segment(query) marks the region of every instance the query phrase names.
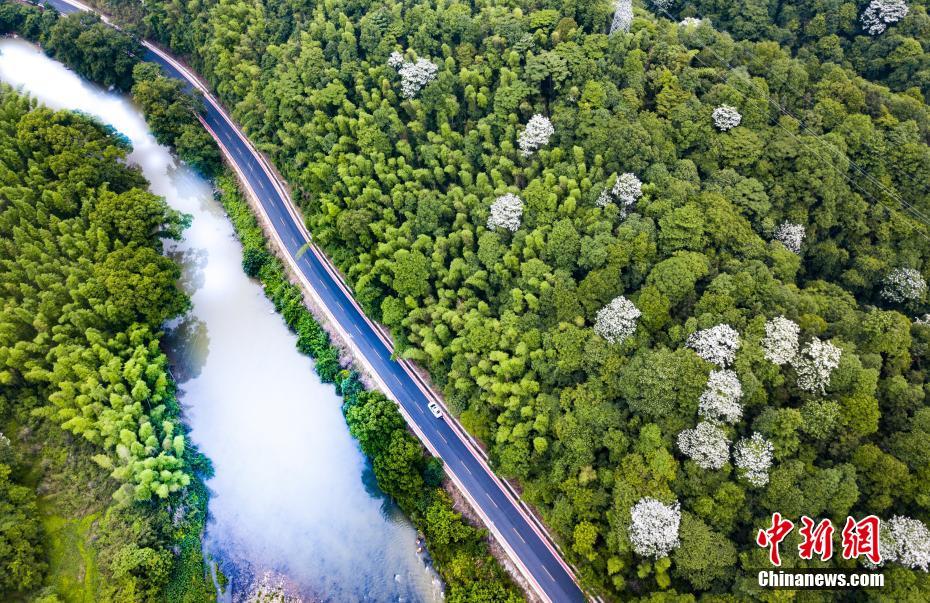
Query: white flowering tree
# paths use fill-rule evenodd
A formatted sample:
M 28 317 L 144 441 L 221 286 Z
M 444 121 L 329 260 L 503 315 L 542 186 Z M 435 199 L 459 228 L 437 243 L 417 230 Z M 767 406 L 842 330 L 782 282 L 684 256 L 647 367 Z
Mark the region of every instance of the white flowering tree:
M 800 389 L 812 393 L 823 395 L 830 382 L 832 371 L 838 367 L 842 350 L 829 342 L 825 342 L 815 337 L 804 348 L 796 357 L 793 363 L 797 376 L 797 384 Z
M 739 440 L 734 448 L 734 462 L 738 470 L 738 474 L 755 487 L 763 487 L 769 482 L 769 472 L 773 459 L 774 446 L 760 434 L 756 432 L 750 437 Z
M 615 11 L 609 32 L 611 35 L 618 31 L 629 32 L 633 17 L 632 4 L 632 0 L 616 0 L 614 5 Z
M 698 410 L 701 417 L 710 421 L 717 422 L 736 423 L 742 416 L 743 409 L 740 403 L 743 393 L 737 374 L 730 370 L 715 370 L 710 373 L 706 387 L 699 400 Z
M 396 51 L 391 53 L 387 61 L 388 65 L 398 71 L 401 78 L 401 95 L 405 98 L 413 98 L 421 89 L 434 80 L 438 71 L 438 66 L 431 62 L 421 58 L 414 62 L 407 62 L 401 53 Z
M 685 430 L 679 433 L 677 440 L 679 448 L 682 452 L 696 463 L 701 468 L 714 470 L 722 468 L 729 458 L 730 450 L 730 443 L 722 429 L 713 423 L 702 421 L 693 429 Z
M 611 191 L 613 196 L 625 206 L 633 205 L 642 195 L 642 182 L 632 173 L 623 173 L 617 179 Z
M 687 17 L 679 22 L 679 26 L 683 28 L 688 28 L 697 27 L 701 25 L 702 19 L 694 17 Z
M 782 316 L 778 316 L 766 322 L 765 327 L 765 336 L 761 343 L 766 359 L 778 365 L 792 364 L 798 354 L 800 327 L 793 321 Z
M 612 187 L 603 189 L 596 203 L 600 207 L 604 207 L 611 203 L 618 203 L 621 210 L 621 215 L 625 216 L 627 209 L 637 201 L 642 195 L 642 183 L 634 173 L 624 173 L 617 177 Z
M 642 314 L 633 303 L 623 296 L 618 296 L 602 309 L 598 311 L 595 322 L 594 329 L 596 333 L 611 343 L 621 343 L 635 332 L 637 324 L 637 320 Z
M 679 532 L 681 517 L 680 506 L 677 501 L 671 505 L 667 505 L 653 498 L 646 497 L 639 500 L 630 510 L 631 520 L 629 531 L 629 537 L 635 551 L 638 555 L 657 559 L 666 556 L 680 545 Z
M 490 214 L 488 218 L 487 225 L 488 229 L 494 229 L 499 227 L 514 232 L 519 229 L 522 220 L 523 208 L 523 200 L 518 196 L 512 193 L 508 193 L 497 198 L 490 207 Z
M 896 516 L 882 523 L 880 548 L 883 561 L 893 561 L 912 569 L 919 569 L 927 572 L 930 568 L 930 531 L 925 524 L 916 519 L 900 516 Z
M 398 70 L 405 62 L 404 55 L 397 51 L 393 51 L 390 55 L 387 62 L 388 66 L 396 70 Z
M 524 157 L 528 157 L 533 154 L 536 150 L 548 144 L 550 138 L 554 133 L 554 128 L 550 120 L 546 117 L 540 114 L 534 114 L 528 122 L 522 134 L 519 136 L 518 143 L 521 153 Z
M 740 340 L 738 332 L 727 324 L 720 324 L 711 328 L 698 331 L 689 336 L 687 340 L 687 346 L 693 349 L 702 359 L 723 367 L 727 366 L 734 360 L 736 352 L 740 346 Z
M 806 233 L 803 225 L 785 221 L 774 231 L 774 239 L 782 243 L 786 248 L 794 253 L 799 254 Z
M 872 0 L 868 6 L 863 12 L 860 17 L 863 28 L 867 33 L 873 36 L 879 35 L 886 31 L 888 26 L 901 20 L 908 14 L 909 10 L 907 5 L 904 0 Z
M 716 127 L 722 131 L 727 131 L 738 126 L 741 122 L 742 117 L 735 107 L 724 104 L 714 109 L 712 116 L 713 121 Z
M 927 291 L 927 283 L 919 271 L 911 268 L 897 268 L 889 273 L 884 280 L 884 285 L 880 292 L 881 297 L 895 303 L 904 303 L 922 300 Z

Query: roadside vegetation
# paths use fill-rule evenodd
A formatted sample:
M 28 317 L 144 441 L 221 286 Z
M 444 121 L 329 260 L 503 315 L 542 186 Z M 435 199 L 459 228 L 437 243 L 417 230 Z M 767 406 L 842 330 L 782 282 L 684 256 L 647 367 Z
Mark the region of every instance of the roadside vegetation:
M 156 140 L 175 149 L 181 158 L 204 175 L 217 180 L 220 201 L 228 213 L 243 244 L 243 270 L 261 281 L 269 298 L 298 337 L 298 350 L 312 357 L 321 380 L 334 384 L 344 399 L 343 411 L 351 431 L 370 460 L 380 488 L 393 498 L 426 536 L 429 551 L 447 586 L 446 599 L 452 602 L 481 601 L 521 601 L 523 596 L 488 550 L 486 531 L 467 525 L 442 487 L 444 476 L 441 461 L 430 456 L 409 431 L 395 404 L 381 394 L 365 390 L 355 372 L 342 368 L 338 351 L 305 306 L 300 289 L 289 282 L 281 262 L 268 251 L 263 234 L 232 177 L 223 171 L 218 148 L 196 119 L 203 102 L 186 91 L 181 83 L 164 76 L 156 64 L 134 60 L 116 63 L 115 74 L 104 71 L 107 64 L 128 51 L 140 56 L 140 49 L 131 38 L 82 13 L 52 20 L 50 12 L 15 4 L 1 4 L 0 33 L 16 32 L 40 43 L 48 53 L 91 80 L 129 92 L 141 108 Z M 44 448 L 16 469 L 25 477 L 23 484 L 11 483 L 7 495 L 13 511 L 23 518 L 16 535 L 31 548 L 12 546 L 10 550 L 23 549 L 7 566 L 27 573 L 0 587 L 23 595 L 46 583 L 43 593 L 69 600 L 204 601 L 215 597 L 204 566 L 200 542 L 208 495 L 199 478 L 209 471 L 208 460 L 194 453 L 177 477 L 185 484 L 182 497 L 172 494 L 162 502 L 160 485 L 153 490 L 159 497 L 145 506 L 131 506 L 143 518 L 153 515 L 152 522 L 168 520 L 168 514 L 186 513 L 186 518 L 172 534 L 176 555 L 161 554 L 160 565 L 131 568 L 151 583 L 142 591 L 108 586 L 113 579 L 109 564 L 98 570 L 98 559 L 110 551 L 96 546 L 101 518 L 109 512 L 105 476 L 91 461 L 108 468 L 107 462 L 93 455 L 93 449 L 75 451 Z M 154 246 L 161 237 L 178 238 L 185 220 L 147 192 L 144 200 L 158 204 L 158 212 L 137 199 L 115 199 L 109 204 L 114 211 L 137 212 L 151 223 L 164 211 L 164 223 L 157 229 L 147 222 L 132 225 L 113 216 L 113 226 L 145 233 L 148 226 Z M 71 466 L 37 483 L 27 474 L 57 452 L 74 456 L 81 469 Z M 150 293 L 165 292 L 176 299 L 173 312 L 152 324 L 158 325 L 188 305 L 174 287 L 177 266 L 162 257 L 173 278 L 152 287 Z M 102 489 L 83 506 L 75 508 L 85 470 L 101 472 Z M 178 418 L 170 377 L 166 373 L 158 379 L 168 389 L 158 394 L 171 400 L 170 416 Z M 116 133 L 101 128 L 120 148 L 113 160 L 124 158 L 129 149 Z M 48 503 L 36 501 L 35 488 L 48 488 Z M 74 483 L 47 485 L 49 479 L 63 479 L 71 472 Z M 179 434 L 170 439 L 172 451 L 179 448 L 184 437 Z M 155 334 L 147 348 L 154 354 L 160 334 Z M 158 370 L 166 369 L 164 356 L 157 351 Z M 44 441 L 62 437 L 55 432 Z M 180 425 L 169 427 L 172 434 L 180 429 Z M 162 374 L 142 368 L 143 374 Z M 160 418 L 169 416 L 156 408 Z
M 842 522 L 870 514 L 915 527 L 885 568 L 888 588 L 862 597 L 923 599 L 930 595 L 926 440 L 930 434 L 926 384 L 930 191 L 930 111 L 926 103 L 926 6 L 922 0 L 876 12 L 871 3 L 667 3 L 677 20 L 656 17 L 656 6 L 603 0 L 459 3 L 389 0 L 379 3 L 101 0 L 96 4 L 183 56 L 204 75 L 249 134 L 283 171 L 316 239 L 347 276 L 367 314 L 389 326 L 401 353 L 426 367 L 465 426 L 488 445 L 498 472 L 517 479 L 580 567 L 584 582 L 609 598 L 696 593 L 758 597 L 753 570 L 769 563 L 754 539 L 776 510 L 796 522 L 801 514 Z M 797 529 L 782 546 L 785 566 L 853 566 L 853 560 L 803 561 L 796 555 Z M 665 529 L 650 542 L 642 528 L 652 520 Z
M 379 487 L 396 501 L 403 511 L 426 536 L 427 547 L 447 587 L 445 600 L 458 603 L 488 601 L 523 601 L 521 594 L 488 551 L 486 532 L 468 525 L 454 509 L 450 497 L 442 488 L 444 476 L 441 460 L 431 456 L 410 432 L 395 403 L 379 392 L 366 390 L 354 370 L 341 368 L 339 350 L 331 343 L 327 333 L 308 310 L 300 287 L 291 283 L 280 260 L 269 251 L 264 235 L 249 206 L 240 194 L 236 181 L 229 174 L 218 178 L 218 198 L 226 210 L 243 245 L 243 270 L 262 283 L 266 294 L 297 338 L 298 350 L 314 359 L 316 372 L 322 381 L 335 384 L 337 391 L 343 398 L 343 412 L 350 430 L 371 462 Z

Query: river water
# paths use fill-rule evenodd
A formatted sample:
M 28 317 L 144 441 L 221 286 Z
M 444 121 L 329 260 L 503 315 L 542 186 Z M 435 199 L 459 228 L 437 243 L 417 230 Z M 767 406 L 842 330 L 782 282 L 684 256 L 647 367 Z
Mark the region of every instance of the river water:
M 220 205 L 213 198 L 211 185 L 180 164 L 153 139 L 138 109 L 122 95 L 94 87 L 23 40 L 4 39 L 0 41 L 0 80 L 22 89 L 52 108 L 80 110 L 101 119 L 129 138 L 134 147 L 130 160 L 141 168 L 155 193 L 164 197 L 171 206 L 194 217 L 182 240 L 167 247 L 183 266 L 182 285 L 193 301 L 192 312 L 169 325 L 166 346 L 180 390 L 180 399 L 193 443 L 212 460 L 216 473 L 207 483 L 211 493 L 204 549 L 231 580 L 224 599 L 238 601 L 255 598 L 256 591 L 282 590 L 290 601 L 437 601 L 442 598 L 440 581 L 418 552 L 414 527 L 377 488 L 367 462 L 348 432 L 333 388 L 317 380 L 311 361 L 296 351 L 294 338 L 256 283 L 241 271 L 241 248 Z

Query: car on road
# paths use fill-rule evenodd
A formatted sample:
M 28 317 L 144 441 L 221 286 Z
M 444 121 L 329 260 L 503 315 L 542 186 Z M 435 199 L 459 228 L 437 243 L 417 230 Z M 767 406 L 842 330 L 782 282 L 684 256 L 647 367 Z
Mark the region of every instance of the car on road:
M 430 401 L 427 405 L 429 409 L 436 418 L 442 418 L 443 414 L 441 409 L 438 403 L 434 401 Z

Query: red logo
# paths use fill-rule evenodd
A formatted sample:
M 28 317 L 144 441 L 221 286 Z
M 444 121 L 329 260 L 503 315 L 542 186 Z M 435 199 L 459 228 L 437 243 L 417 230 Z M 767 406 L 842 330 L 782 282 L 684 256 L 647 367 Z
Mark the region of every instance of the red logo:
M 877 564 L 881 562 L 881 555 L 879 547 L 879 541 L 880 521 L 878 517 L 871 515 L 857 522 L 852 517 L 848 517 L 842 532 L 842 555 L 844 559 L 852 559 L 865 555 L 872 563 Z
M 880 519 L 874 515 L 870 515 L 857 522 L 853 517 L 848 517 L 841 533 L 843 559 L 855 559 L 863 555 L 874 564 L 881 563 L 881 555 L 879 545 Z M 836 530 L 830 519 L 823 519 L 819 523 L 807 516 L 801 516 L 799 532 L 802 540 L 798 547 L 799 558 L 806 560 L 811 560 L 818 557 L 825 562 L 833 556 L 833 537 Z M 794 523 L 783 517 L 777 512 L 772 514 L 771 527 L 758 531 L 756 541 L 758 546 L 769 549 L 769 557 L 772 565 L 781 566 L 779 545 L 794 528 Z
M 770 560 L 773 565 L 780 566 L 781 562 L 779 551 L 779 545 L 792 530 L 795 525 L 789 520 L 783 519 L 779 512 L 775 512 L 772 516 L 772 527 L 765 530 L 759 530 L 756 541 L 760 547 L 768 547 Z
M 824 561 L 829 560 L 833 554 L 833 536 L 835 529 L 830 519 L 824 519 L 817 525 L 813 519 L 802 515 L 801 520 L 802 526 L 799 531 L 803 539 L 798 547 L 800 559 L 811 560 L 816 553 Z

